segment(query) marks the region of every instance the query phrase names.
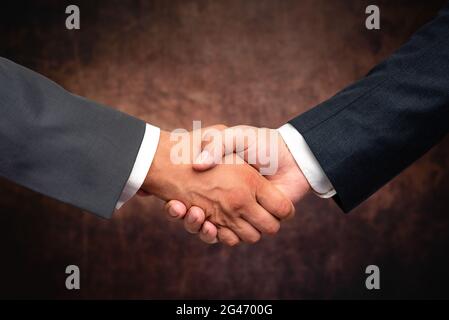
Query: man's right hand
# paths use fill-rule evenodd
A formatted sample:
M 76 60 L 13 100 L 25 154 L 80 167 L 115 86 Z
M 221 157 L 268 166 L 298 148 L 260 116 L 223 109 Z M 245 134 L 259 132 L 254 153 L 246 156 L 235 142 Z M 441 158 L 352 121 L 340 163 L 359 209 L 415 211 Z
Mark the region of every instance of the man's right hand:
M 222 157 L 235 152 L 257 169 L 261 170 L 263 166 L 273 167 L 273 163 L 267 160 L 275 161 L 274 171 L 266 177 L 274 186 L 295 203 L 302 199 L 311 189 L 307 181 L 277 130 L 247 126 L 239 126 L 228 128 L 222 128 L 218 132 L 218 139 L 221 143 L 214 143 L 217 138 L 217 128 L 205 129 L 205 136 L 211 131 L 210 140 L 202 145 L 202 153 L 192 167 L 198 171 L 204 171 L 212 168 L 223 161 Z M 165 210 L 171 220 L 183 219 L 186 230 L 191 233 L 199 233 L 199 237 L 206 243 L 217 243 L 217 233 L 216 226 L 208 220 L 201 208 L 195 207 L 188 208 L 182 201 L 172 200 L 167 203 Z M 221 145 L 226 141 L 231 141 L 231 148 Z
M 241 241 L 253 243 L 259 240 L 261 233 L 273 234 L 279 230 L 279 220 L 287 218 L 294 214 L 294 208 L 290 200 L 272 185 L 253 168 L 240 159 L 240 164 L 235 154 L 226 155 L 225 159 L 234 164 L 219 165 L 212 169 L 204 172 L 199 172 L 192 169 L 192 162 L 179 164 L 173 163 L 171 155 L 176 143 L 170 140 L 169 132 L 161 132 L 160 142 L 151 166 L 142 188 L 144 192 L 152 194 L 164 200 L 178 199 L 194 212 L 201 207 L 204 217 L 212 224 L 205 227 L 215 225 L 219 239 L 229 245 L 234 245 Z M 192 133 L 186 133 L 189 137 L 184 141 L 191 141 L 193 147 Z M 193 221 L 189 218 L 185 221 Z

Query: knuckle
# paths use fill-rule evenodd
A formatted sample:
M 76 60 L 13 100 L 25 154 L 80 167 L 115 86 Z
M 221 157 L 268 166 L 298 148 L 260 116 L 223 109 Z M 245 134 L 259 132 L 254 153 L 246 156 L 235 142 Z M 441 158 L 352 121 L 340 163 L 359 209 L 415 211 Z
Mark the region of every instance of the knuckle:
M 262 176 L 260 176 L 258 172 L 254 170 L 250 170 L 252 171 L 246 171 L 246 173 L 243 177 L 244 180 L 246 184 L 252 188 L 252 189 L 257 188 L 263 187 L 264 179 Z
M 209 237 L 205 237 L 205 241 L 210 244 L 212 244 L 216 242 L 217 238 L 214 236 L 207 236 Z
M 238 237 L 232 233 L 229 229 L 225 228 L 221 229 L 221 227 L 218 231 L 217 236 L 217 240 L 222 243 L 228 246 L 232 247 L 237 245 L 240 241 Z
M 232 212 L 234 215 L 239 214 L 240 210 L 241 212 L 243 208 L 243 204 L 237 201 L 235 202 L 230 203 L 230 208 Z
M 211 127 L 219 130 L 223 130 L 228 128 L 226 125 L 222 124 L 218 124 Z
M 258 242 L 261 238 L 260 234 L 253 234 L 255 235 L 250 235 L 252 236 L 248 238 L 247 241 L 248 242 L 252 244 L 254 244 Z
M 292 212 L 292 206 L 291 201 L 285 198 L 280 201 L 279 200 L 278 208 L 279 212 L 278 213 L 280 217 L 285 218 L 289 216 Z
M 266 228 L 265 232 L 270 235 L 274 235 L 278 232 L 280 228 L 280 224 L 278 223 L 273 223 L 269 225 Z
M 227 239 L 226 241 L 225 239 L 225 244 L 231 247 L 232 247 L 236 246 L 239 242 L 239 240 L 235 239 Z
M 233 192 L 228 195 L 227 203 L 229 204 L 229 208 L 234 212 L 238 212 L 242 210 L 244 207 L 246 202 L 245 195 L 239 190 L 234 190 Z
M 200 239 L 204 242 L 208 244 L 213 244 L 215 241 L 215 237 L 209 236 L 200 236 Z
M 198 232 L 199 231 L 191 227 L 186 226 L 185 228 L 188 233 L 193 234 L 197 234 Z

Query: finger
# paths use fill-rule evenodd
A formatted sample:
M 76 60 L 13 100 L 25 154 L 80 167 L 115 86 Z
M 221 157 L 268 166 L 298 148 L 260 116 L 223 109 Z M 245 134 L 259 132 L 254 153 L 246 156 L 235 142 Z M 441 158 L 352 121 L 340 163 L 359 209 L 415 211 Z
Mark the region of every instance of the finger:
M 256 229 L 253 226 L 243 219 L 237 219 L 231 228 L 240 239 L 245 242 L 250 243 L 255 243 L 260 240 L 261 236 L 260 232 Z
M 280 227 L 280 223 L 278 219 L 268 212 L 262 207 L 258 204 L 254 204 L 248 211 L 242 214 L 243 218 L 260 232 L 272 235 L 277 233 Z
M 230 229 L 226 227 L 219 227 L 218 230 L 217 236 L 219 241 L 229 246 L 234 246 L 240 243 L 240 238 Z
M 184 222 L 184 226 L 187 231 L 195 234 L 199 232 L 205 220 L 205 216 L 204 212 L 201 208 L 194 206 L 192 206 L 188 211 L 185 217 Z
M 205 221 L 201 229 L 200 235 L 199 236 L 202 241 L 209 244 L 213 244 L 219 241 L 217 237 L 218 233 L 217 227 L 214 224 L 209 221 Z
M 186 206 L 181 202 L 177 200 L 172 200 L 168 202 L 164 205 L 164 210 L 166 213 L 167 218 L 172 221 L 177 220 L 184 218 L 185 214 L 186 214 L 187 210 Z
M 256 194 L 256 198 L 258 203 L 267 211 L 279 219 L 285 219 L 290 218 L 294 216 L 295 210 L 293 205 L 291 201 L 278 189 L 269 182 L 269 181 L 262 177 L 257 187 Z

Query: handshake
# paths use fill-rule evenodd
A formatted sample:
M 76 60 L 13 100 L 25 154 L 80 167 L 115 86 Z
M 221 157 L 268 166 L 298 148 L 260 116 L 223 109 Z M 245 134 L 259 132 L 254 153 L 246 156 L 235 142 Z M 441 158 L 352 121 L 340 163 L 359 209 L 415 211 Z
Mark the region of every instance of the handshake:
M 154 195 L 166 201 L 165 211 L 170 220 L 183 220 L 186 230 L 192 233 L 199 233 L 199 237 L 206 243 L 214 243 L 219 241 L 232 247 L 240 242 L 256 243 L 263 234 L 275 234 L 279 230 L 281 221 L 292 217 L 295 210 L 293 204 L 303 198 L 311 189 L 278 130 L 246 126 L 226 127 L 222 125 L 194 130 L 190 132 L 177 130 L 171 133 L 161 130 L 159 143 L 152 164 L 138 195 Z
M 170 219 L 184 220 L 186 230 L 197 234 L 207 243 L 222 242 L 231 246 L 241 242 L 257 243 L 262 234 L 274 234 L 279 230 L 281 221 L 293 216 L 295 203 L 312 191 L 322 198 L 334 197 L 335 203 L 346 213 L 360 204 L 445 137 L 449 129 L 449 40 L 449 6 L 445 6 L 434 20 L 424 27 L 394 54 L 371 70 L 367 75 L 306 112 L 298 115 L 277 130 L 242 126 L 233 127 L 217 126 L 201 130 L 165 132 L 143 121 L 68 92 L 52 81 L 11 61 L 0 57 L 0 109 L 2 113 L 0 124 L 0 176 L 32 190 L 106 218 L 138 192 L 141 196 L 151 194 L 167 201 L 166 210 Z

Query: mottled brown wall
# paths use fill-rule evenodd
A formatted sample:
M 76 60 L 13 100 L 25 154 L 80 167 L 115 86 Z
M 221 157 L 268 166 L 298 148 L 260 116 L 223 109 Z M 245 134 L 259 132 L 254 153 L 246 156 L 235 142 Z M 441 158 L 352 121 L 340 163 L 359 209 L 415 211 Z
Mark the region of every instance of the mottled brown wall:
M 0 182 L 0 297 L 86 298 L 337 298 L 448 297 L 449 205 L 447 200 L 449 188 L 449 142 L 448 138 L 349 215 L 342 214 L 333 202 L 310 197 L 298 207 L 295 219 L 285 224 L 276 238 L 263 240 L 255 246 L 243 245 L 234 249 L 205 245 L 184 232 L 181 226 L 167 223 L 161 210 L 162 201 L 133 199 L 109 222 L 4 181 Z M 363 75 L 374 65 L 389 55 L 442 7 L 444 0 L 412 1 L 308 0 L 208 1 L 70 1 L 81 7 L 81 31 L 67 31 L 64 26 L 66 2 L 53 0 L 28 2 L 2 1 L 0 27 L 0 54 L 45 74 L 75 93 L 110 105 L 167 129 L 190 127 L 193 119 L 202 120 L 205 125 L 220 123 L 277 127 L 292 117 L 307 110 Z M 364 268 L 369 264 L 380 265 L 382 291 L 374 293 L 364 290 Z M 364 27 L 364 8 L 373 2 L 381 7 L 381 31 L 367 31 Z M 64 287 L 64 269 L 70 263 L 81 267 L 81 291 L 69 292 Z

